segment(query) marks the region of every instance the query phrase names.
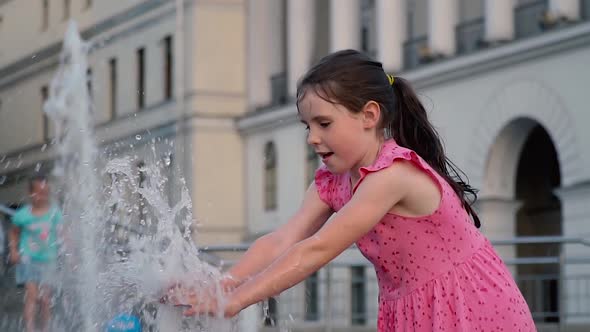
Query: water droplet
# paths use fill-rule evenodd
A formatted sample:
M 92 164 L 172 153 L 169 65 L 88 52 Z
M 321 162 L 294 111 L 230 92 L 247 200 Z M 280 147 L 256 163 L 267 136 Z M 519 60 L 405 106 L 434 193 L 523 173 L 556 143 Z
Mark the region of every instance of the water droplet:
M 142 136 L 138 134 L 138 135 L 135 136 L 136 140 L 138 140 L 138 141 L 142 139 Z
M 39 172 L 41 168 L 41 163 L 37 163 L 35 167 L 35 172 Z
M 41 148 L 41 150 L 42 152 L 46 150 L 47 146 L 47 144 L 44 144 Z
M 5 176 L 0 176 L 0 185 L 4 184 L 5 180 L 6 182 L 7 177 Z
M 168 155 L 164 157 L 164 163 L 166 166 L 170 166 L 171 164 L 171 157 Z

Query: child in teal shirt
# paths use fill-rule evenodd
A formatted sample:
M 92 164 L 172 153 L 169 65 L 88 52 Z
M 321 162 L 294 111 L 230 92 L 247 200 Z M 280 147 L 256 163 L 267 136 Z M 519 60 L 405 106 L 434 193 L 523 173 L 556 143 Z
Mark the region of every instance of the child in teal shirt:
M 35 213 L 32 205 L 26 205 L 19 209 L 12 218 L 12 223 L 20 229 L 20 236 L 18 249 L 20 257 L 20 264 L 37 263 L 51 263 L 57 258 L 57 228 L 62 218 L 59 209 L 55 206 L 49 206 L 45 212 Z
M 37 303 L 40 301 L 43 329 L 47 328 L 50 318 L 50 308 L 51 290 L 48 286 L 48 277 L 54 276 L 58 246 L 58 229 L 62 216 L 58 208 L 49 202 L 49 188 L 46 178 L 42 176 L 37 176 L 31 179 L 29 186 L 31 204 L 26 205 L 16 211 L 12 217 L 13 229 L 11 233 L 10 250 L 10 259 L 13 264 L 18 264 L 16 268 L 16 283 L 25 285 L 25 299 L 24 318 L 27 331 L 35 331 L 35 314 L 37 310 Z M 15 246 L 18 242 L 18 250 Z

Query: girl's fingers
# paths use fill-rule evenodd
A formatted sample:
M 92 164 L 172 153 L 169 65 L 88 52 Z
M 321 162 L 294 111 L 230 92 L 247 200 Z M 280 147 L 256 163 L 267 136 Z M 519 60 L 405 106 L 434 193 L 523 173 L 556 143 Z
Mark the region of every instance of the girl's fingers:
M 194 307 L 190 306 L 191 307 L 183 311 L 183 315 L 186 316 L 192 316 L 196 315 L 197 312 L 195 311 Z

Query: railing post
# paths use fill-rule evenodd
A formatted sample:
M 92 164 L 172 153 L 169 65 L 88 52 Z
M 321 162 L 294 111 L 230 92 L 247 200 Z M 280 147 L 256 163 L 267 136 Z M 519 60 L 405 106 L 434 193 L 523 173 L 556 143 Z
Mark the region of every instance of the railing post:
M 332 326 L 332 288 L 331 281 L 332 283 L 331 272 L 331 268 L 330 264 L 325 266 L 326 274 L 325 278 L 326 282 L 326 293 L 325 310 L 326 314 L 325 323 L 326 324 L 325 331 L 328 332 L 332 332 L 333 327 Z
M 565 251 L 563 248 L 563 244 L 560 244 L 559 249 L 559 275 L 558 282 L 559 306 L 558 308 L 559 312 L 558 314 L 559 318 L 558 331 L 566 331 L 566 324 L 565 320 L 567 315 L 567 307 L 566 288 L 564 284 L 565 282 L 563 274 L 564 270 L 565 256 Z

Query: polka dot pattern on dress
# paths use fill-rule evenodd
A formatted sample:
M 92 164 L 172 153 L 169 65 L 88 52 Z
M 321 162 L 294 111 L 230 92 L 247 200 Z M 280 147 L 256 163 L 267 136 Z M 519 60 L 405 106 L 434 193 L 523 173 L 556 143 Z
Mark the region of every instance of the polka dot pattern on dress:
M 428 216 L 410 217 L 387 213 L 378 224 L 356 243 L 360 251 L 375 266 L 379 288 L 378 331 L 536 331 L 529 308 L 507 268 L 487 239 L 477 230 L 450 185 L 413 151 L 399 146 L 391 139 L 384 143 L 376 160 L 371 166 L 361 168 L 359 185 L 367 175 L 388 167 L 397 160 L 407 160 L 430 176 L 440 188 L 442 197 L 438 208 Z M 340 210 L 351 198 L 355 188 L 351 188 L 348 174 L 334 175 L 323 165 L 317 170 L 315 182 L 320 198 L 335 211 Z

